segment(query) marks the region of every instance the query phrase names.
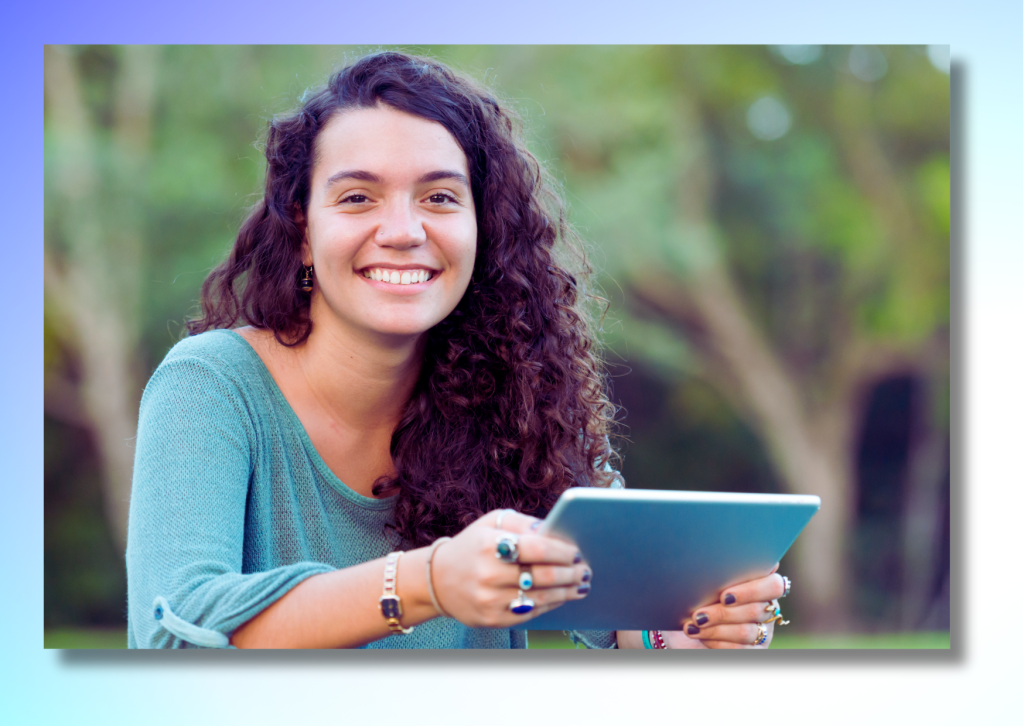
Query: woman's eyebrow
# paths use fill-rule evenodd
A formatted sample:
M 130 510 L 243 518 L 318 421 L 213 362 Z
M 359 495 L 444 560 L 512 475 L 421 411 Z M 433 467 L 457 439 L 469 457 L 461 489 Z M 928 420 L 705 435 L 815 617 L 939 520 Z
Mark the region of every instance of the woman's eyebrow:
M 379 176 L 371 172 L 362 170 L 345 170 L 333 174 L 326 182 L 323 188 L 328 189 L 337 182 L 343 179 L 353 179 L 375 184 L 383 184 L 384 180 Z M 437 170 L 426 173 L 417 179 L 417 184 L 423 184 L 443 180 L 453 180 L 469 188 L 469 182 L 465 175 L 460 172 L 451 170 Z
M 468 188 L 469 182 L 465 175 L 457 171 L 445 170 L 437 170 L 422 175 L 416 182 L 420 184 L 429 183 L 437 181 L 449 179 L 460 183 Z
M 383 184 L 383 179 L 372 172 L 360 170 L 345 170 L 333 174 L 325 183 L 324 188 L 328 189 L 337 182 L 343 179 L 354 179 L 376 184 Z

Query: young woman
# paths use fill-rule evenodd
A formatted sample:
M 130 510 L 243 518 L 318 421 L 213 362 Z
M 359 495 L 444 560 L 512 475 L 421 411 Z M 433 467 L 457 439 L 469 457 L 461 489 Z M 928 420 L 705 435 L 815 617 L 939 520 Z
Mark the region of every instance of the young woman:
M 592 573 L 574 547 L 533 533 L 533 527 L 568 486 L 621 486 L 607 441 L 611 410 L 584 314 L 586 264 L 539 165 L 524 147 L 515 117 L 484 90 L 433 61 L 388 52 L 371 55 L 338 72 L 296 112 L 270 123 L 265 195 L 244 223 L 228 260 L 210 275 L 203 287 L 203 312 L 154 373 L 141 404 L 127 553 L 130 647 L 525 647 L 525 634 L 510 627 L 589 592 Z M 772 633 L 771 604 L 789 585 L 775 574 L 731 588 L 675 633 L 584 632 L 573 637 L 592 647 L 767 647 Z

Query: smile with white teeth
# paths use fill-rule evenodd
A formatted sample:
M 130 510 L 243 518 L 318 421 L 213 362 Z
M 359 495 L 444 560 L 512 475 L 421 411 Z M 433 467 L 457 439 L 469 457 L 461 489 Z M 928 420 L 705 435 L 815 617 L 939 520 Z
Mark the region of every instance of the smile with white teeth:
M 390 270 L 382 268 L 370 268 L 363 271 L 364 277 L 374 280 L 386 282 L 392 284 L 408 285 L 426 281 L 432 278 L 432 273 L 427 269 L 408 270 Z

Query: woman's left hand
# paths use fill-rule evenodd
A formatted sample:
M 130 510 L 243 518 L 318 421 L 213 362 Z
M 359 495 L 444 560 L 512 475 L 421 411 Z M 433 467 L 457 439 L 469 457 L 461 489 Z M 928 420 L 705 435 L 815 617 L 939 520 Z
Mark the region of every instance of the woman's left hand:
M 682 631 L 662 631 L 668 648 L 710 648 L 714 649 L 747 648 L 767 649 L 773 637 L 774 622 L 766 624 L 767 636 L 762 644 L 754 645 L 760 635 L 759 626 L 773 617 L 777 598 L 783 595 L 785 588 L 783 578 L 775 572 L 777 564 L 770 575 L 728 587 L 720 593 L 718 602 L 696 610 L 684 624 Z

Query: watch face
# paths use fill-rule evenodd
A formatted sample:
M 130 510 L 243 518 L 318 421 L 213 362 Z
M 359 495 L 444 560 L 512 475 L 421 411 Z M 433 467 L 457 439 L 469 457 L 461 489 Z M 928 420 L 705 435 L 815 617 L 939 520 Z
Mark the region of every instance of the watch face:
M 381 610 L 385 618 L 398 618 L 401 614 L 401 610 L 399 598 L 396 596 L 387 596 L 380 599 Z

